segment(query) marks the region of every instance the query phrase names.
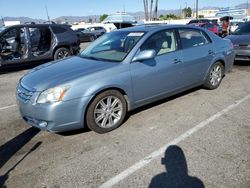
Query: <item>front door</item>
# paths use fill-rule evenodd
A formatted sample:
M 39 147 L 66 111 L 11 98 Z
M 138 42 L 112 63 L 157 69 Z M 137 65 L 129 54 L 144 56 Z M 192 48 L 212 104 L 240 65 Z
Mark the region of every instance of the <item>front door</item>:
M 0 38 L 0 47 L 1 45 L 0 52 L 1 65 L 9 64 L 13 64 L 23 62 L 27 60 L 29 56 L 28 53 L 28 40 L 27 31 L 25 27 L 14 27 L 16 28 L 11 28 L 7 30 L 6 31 Z
M 160 96 L 167 93 L 175 90 L 181 87 L 181 69 L 181 65 L 182 57 L 180 49 L 179 51 L 177 45 L 175 31 L 171 30 L 165 30 L 154 34 L 146 40 L 144 44 L 140 47 L 140 51 L 151 49 L 156 50 L 156 57 L 152 59 L 138 62 L 132 62 L 130 68 L 132 80 L 134 97 L 136 104 L 155 97 Z

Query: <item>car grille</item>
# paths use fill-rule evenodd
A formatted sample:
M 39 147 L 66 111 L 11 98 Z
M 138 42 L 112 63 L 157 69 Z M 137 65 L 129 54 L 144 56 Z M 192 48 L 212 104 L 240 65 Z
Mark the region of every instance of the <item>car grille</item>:
M 35 92 L 35 90 L 30 89 L 22 84 L 23 83 L 19 83 L 17 89 L 17 94 L 20 99 L 26 103 L 30 101 L 31 98 Z

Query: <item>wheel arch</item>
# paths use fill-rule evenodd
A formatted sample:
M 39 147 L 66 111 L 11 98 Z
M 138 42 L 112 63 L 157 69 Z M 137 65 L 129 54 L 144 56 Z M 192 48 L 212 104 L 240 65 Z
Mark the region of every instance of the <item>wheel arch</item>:
M 58 50 L 60 48 L 65 48 L 69 49 L 72 54 L 72 47 L 71 49 L 70 45 L 64 44 L 65 45 L 60 45 L 56 46 L 53 50 L 53 54 L 52 52 L 53 58 L 57 49 Z
M 92 96 L 87 105 L 83 114 L 82 120 L 84 121 L 84 125 L 87 126 L 86 120 L 86 116 L 88 109 L 90 105 L 96 97 L 97 96 L 103 92 L 110 90 L 116 90 L 120 92 L 124 97 L 127 105 L 127 111 L 130 111 L 131 107 L 131 103 L 127 94 L 124 89 L 123 89 L 119 87 L 114 86 L 110 87 L 106 87 L 96 91 Z

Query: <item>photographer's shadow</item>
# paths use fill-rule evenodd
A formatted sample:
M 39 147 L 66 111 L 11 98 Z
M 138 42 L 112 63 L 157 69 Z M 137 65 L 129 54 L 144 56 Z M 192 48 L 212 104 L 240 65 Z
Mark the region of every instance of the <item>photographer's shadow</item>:
M 165 158 L 162 159 L 162 165 L 163 163 L 166 167 L 166 172 L 156 175 L 151 181 L 149 188 L 203 188 L 205 187 L 202 181 L 196 177 L 192 177 L 188 175 L 188 169 L 185 156 L 181 148 L 177 146 L 169 146 L 165 152 Z

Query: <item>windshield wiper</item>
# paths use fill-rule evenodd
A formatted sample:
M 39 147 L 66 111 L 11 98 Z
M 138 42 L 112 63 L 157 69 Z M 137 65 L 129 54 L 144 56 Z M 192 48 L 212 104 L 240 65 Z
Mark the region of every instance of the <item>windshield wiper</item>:
M 115 62 L 119 62 L 121 61 L 108 59 L 94 57 L 92 56 L 85 56 L 81 55 L 80 57 L 94 60 L 98 61 L 102 61 Z
M 94 60 L 98 60 L 96 61 L 102 60 L 102 59 L 91 56 L 83 56 L 81 55 L 80 57 Z

